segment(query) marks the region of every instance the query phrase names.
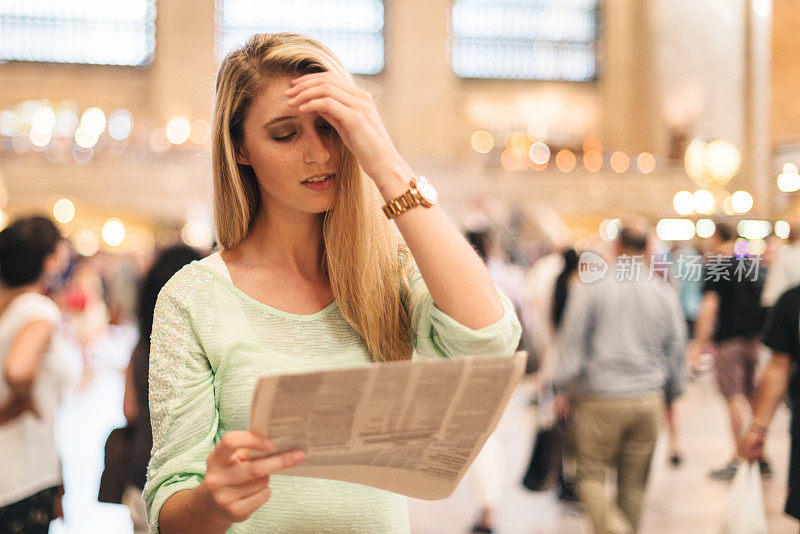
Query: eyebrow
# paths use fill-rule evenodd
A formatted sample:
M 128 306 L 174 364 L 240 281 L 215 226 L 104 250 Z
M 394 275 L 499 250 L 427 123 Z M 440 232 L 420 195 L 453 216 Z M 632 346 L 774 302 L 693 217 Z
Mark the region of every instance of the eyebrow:
M 276 123 L 297 118 L 297 116 L 291 115 L 287 116 L 283 116 L 275 118 L 268 122 L 264 124 L 263 128 L 276 124 Z

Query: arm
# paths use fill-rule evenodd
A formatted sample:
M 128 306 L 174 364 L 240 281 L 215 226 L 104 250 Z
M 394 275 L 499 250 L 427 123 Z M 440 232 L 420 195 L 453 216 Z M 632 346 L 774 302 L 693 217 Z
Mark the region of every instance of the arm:
M 3 371 L 4 377 L 10 388 L 11 392 L 10 398 L 0 407 L 0 424 L 8 422 L 26 411 L 30 411 L 39 417 L 32 399 L 32 387 L 39 370 L 45 352 L 50 342 L 53 326 L 49 320 L 41 319 L 32 322 L 25 326 L 15 338 L 10 348 Z
M 133 376 L 133 359 L 132 357 L 126 369 L 125 382 L 125 386 L 123 402 L 123 412 L 125 417 L 129 424 L 134 424 L 138 415 L 138 410 L 137 399 Z
M 553 381 L 556 394 L 562 398 L 567 394 L 570 387 L 581 372 L 588 357 L 588 339 L 591 324 L 590 301 L 590 289 L 576 283 L 571 291 L 557 335 L 557 359 Z
M 439 207 L 426 208 L 414 208 L 395 219 L 397 226 L 409 247 L 437 307 L 458 322 L 473 329 L 480 329 L 501 320 L 504 311 L 496 290 L 483 263 Z M 397 152 L 383 125 L 370 95 L 365 91 L 351 85 L 331 72 L 305 75 L 291 82 L 295 85 L 286 92 L 288 104 L 304 112 L 317 112 L 336 129 L 343 141 L 356 157 L 364 170 L 374 181 L 384 199 L 388 201 L 404 193 L 414 173 Z
M 669 324 L 665 339 L 665 355 L 668 378 L 667 383 L 672 389 L 671 393 L 676 396 L 682 393 L 683 389 L 685 363 L 687 348 L 687 330 L 679 298 L 676 292 L 669 288 L 668 298 Z
M 219 418 L 214 393 L 214 375 L 209 361 L 196 335 L 190 312 L 182 296 L 189 292 L 186 286 L 193 283 L 191 276 L 178 274 L 162 290 L 156 305 L 150 356 L 150 407 L 153 437 L 153 446 L 144 493 L 151 530 L 165 534 L 182 533 L 214 534 L 226 532 L 234 522 L 243 521 L 270 498 L 269 475 L 276 470 L 300 463 L 305 458 L 295 455 L 296 451 L 250 460 L 247 449 L 270 451 L 272 446 L 267 439 L 249 432 L 228 432 L 218 440 Z
M 745 434 L 740 445 L 739 455 L 748 460 L 758 459 L 763 456 L 764 443 L 767 429 L 778 406 L 786 393 L 789 381 L 792 365 L 792 361 L 789 355 L 785 353 L 775 352 L 763 371 L 760 384 L 751 427 Z
M 689 345 L 687 355 L 689 362 L 692 367 L 696 366 L 699 360 L 699 356 L 711 340 L 713 336 L 719 305 L 719 296 L 717 292 L 713 291 L 705 291 L 701 302 L 701 306 L 696 319 L 695 327 L 694 338 Z

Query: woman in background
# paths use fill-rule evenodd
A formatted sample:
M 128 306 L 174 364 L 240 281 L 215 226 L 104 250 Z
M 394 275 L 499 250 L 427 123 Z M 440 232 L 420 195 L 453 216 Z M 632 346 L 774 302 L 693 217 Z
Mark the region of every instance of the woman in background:
M 0 233 L 0 363 L 3 369 L 0 384 L 0 470 L 0 533 L 46 534 L 50 523 L 60 512 L 60 497 L 62 493 L 62 478 L 54 431 L 54 421 L 63 386 L 70 373 L 61 353 L 60 334 L 61 314 L 56 304 L 45 295 L 49 284 L 65 267 L 68 256 L 68 249 L 54 224 L 45 217 L 30 217 L 17 220 Z

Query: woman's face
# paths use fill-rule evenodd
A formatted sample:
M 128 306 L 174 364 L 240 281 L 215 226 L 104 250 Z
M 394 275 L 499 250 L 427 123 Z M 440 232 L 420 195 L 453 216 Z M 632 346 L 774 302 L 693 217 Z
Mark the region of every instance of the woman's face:
M 253 100 L 242 128 L 244 140 L 237 154 L 237 162 L 253 167 L 261 192 L 264 209 L 276 211 L 284 210 L 315 214 L 323 212 L 330 208 L 333 197 L 333 181 L 337 179 L 341 164 L 341 154 L 337 132 L 316 113 L 302 113 L 288 106 L 284 91 L 291 87 L 289 75 L 276 79 Z

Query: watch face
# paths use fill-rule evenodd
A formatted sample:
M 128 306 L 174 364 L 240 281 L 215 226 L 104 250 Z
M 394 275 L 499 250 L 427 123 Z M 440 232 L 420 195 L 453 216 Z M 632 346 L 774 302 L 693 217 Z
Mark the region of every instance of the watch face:
M 422 198 L 428 203 L 432 205 L 436 203 L 438 199 L 438 193 L 436 190 L 424 176 L 420 176 L 416 178 L 416 188 Z

